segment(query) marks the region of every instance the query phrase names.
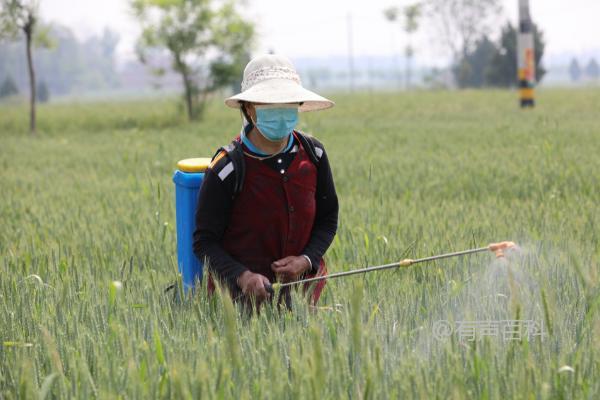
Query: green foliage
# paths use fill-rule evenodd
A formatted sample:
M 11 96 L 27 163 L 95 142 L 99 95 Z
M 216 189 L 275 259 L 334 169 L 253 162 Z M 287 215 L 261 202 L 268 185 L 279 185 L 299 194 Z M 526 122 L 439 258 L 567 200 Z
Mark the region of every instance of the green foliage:
M 418 28 L 418 20 L 422 13 L 422 4 L 418 3 L 414 3 L 404 7 L 403 11 L 404 17 L 404 22 L 403 27 L 405 32 L 410 35 L 412 33 L 416 32 Z
M 386 19 L 391 22 L 396 22 L 399 18 L 401 14 L 403 18 L 402 21 L 402 26 L 404 31 L 408 34 L 414 33 L 418 28 L 418 20 L 422 13 L 423 5 L 422 3 L 414 3 L 404 7 L 401 9 L 395 6 L 389 7 L 383 10 L 383 14 Z
M 40 48 L 51 49 L 56 47 L 56 43 L 53 39 L 52 34 L 52 25 L 48 24 L 43 24 L 39 21 L 37 21 L 37 24 L 34 37 L 33 38 L 33 43 L 36 48 Z
M 142 26 L 142 35 L 138 45 L 139 58 L 144 62 L 149 63 L 148 50 L 155 48 L 166 48 L 171 55 L 173 69 L 181 75 L 185 92 L 184 99 L 189 119 L 193 120 L 201 117 L 208 93 L 225 85 L 231 84 L 239 79 L 254 36 L 254 27 L 237 13 L 234 0 L 219 1 L 207 0 L 131 0 L 131 6 Z
M 23 2 L 19 0 L 0 0 L 0 38 L 7 38 L 11 39 L 17 36 L 24 27 L 30 20 L 30 15 L 36 14 L 37 10 L 37 2 L 33 1 L 29 1 Z
M 398 7 L 396 6 L 391 6 L 389 7 L 384 9 L 383 12 L 384 17 L 390 22 L 395 22 L 398 18 L 400 11 Z
M 51 42 L 44 29 L 39 29 L 39 0 L 0 0 L 0 39 L 6 38 L 10 40 L 14 39 L 21 33 L 34 39 L 35 38 L 40 47 L 49 46 Z
M 405 59 L 405 80 L 406 88 L 410 88 L 411 74 L 411 62 L 415 52 L 415 50 L 412 45 L 411 36 L 418 30 L 419 24 L 419 19 L 422 15 L 423 5 L 422 3 L 416 3 L 405 6 L 402 10 L 402 14 L 403 18 L 402 23 L 402 27 L 408 38 L 404 51 Z M 400 13 L 399 7 L 392 6 L 383 10 L 383 12 L 386 19 L 391 22 L 396 22 Z
M 39 18 L 39 1 L 35 0 L 0 0 L 0 39 L 15 40 L 21 32 L 26 35 L 30 34 L 32 40 L 36 47 L 41 48 L 49 48 L 53 46 L 53 42 L 49 33 L 50 29 L 49 25 L 40 24 Z
M 2 198 L 0 210 L 0 398 L 324 398 L 458 398 L 519 399 L 598 398 L 600 394 L 600 233 L 600 168 L 597 109 L 599 90 L 540 90 L 535 110 L 519 111 L 514 91 L 416 92 L 412 94 L 330 94 L 337 106 L 325 112 L 302 114 L 300 128 L 323 140 L 330 158 L 341 204 L 339 232 L 326 258 L 331 272 L 480 246 L 496 240 L 513 239 L 523 246 L 522 253 L 503 264 L 487 254 L 445 260 L 405 269 L 329 281 L 321 299 L 322 310 L 310 310 L 300 293 L 294 293 L 294 313 L 280 313 L 268 305 L 260 315 L 249 318 L 224 298 L 208 298 L 203 286 L 197 296 L 177 305 L 162 291 L 177 275 L 173 172 L 177 159 L 210 155 L 239 132 L 239 114 L 223 106 L 220 98 L 207 103 L 207 119 L 190 125 L 177 116 L 174 101 L 130 103 L 46 104 L 40 106 L 42 136 L 34 139 L 24 134 L 27 129 L 19 107 L 3 106 L 0 112 L 0 155 Z M 493 336 L 477 342 L 460 342 L 456 335 L 437 341 L 431 328 L 436 321 L 513 319 L 518 309 L 522 318 L 547 322 L 545 340 L 504 341 Z

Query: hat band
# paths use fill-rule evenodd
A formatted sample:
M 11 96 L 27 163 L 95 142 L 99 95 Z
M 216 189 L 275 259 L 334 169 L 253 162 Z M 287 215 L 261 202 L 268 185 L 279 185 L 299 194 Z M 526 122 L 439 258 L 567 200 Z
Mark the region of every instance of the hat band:
M 300 78 L 296 71 L 286 67 L 282 67 L 273 66 L 269 67 L 264 67 L 252 72 L 245 77 L 243 81 L 241 86 L 243 92 L 256 84 L 266 80 L 275 79 L 281 79 L 290 80 L 296 82 L 297 84 L 301 84 Z

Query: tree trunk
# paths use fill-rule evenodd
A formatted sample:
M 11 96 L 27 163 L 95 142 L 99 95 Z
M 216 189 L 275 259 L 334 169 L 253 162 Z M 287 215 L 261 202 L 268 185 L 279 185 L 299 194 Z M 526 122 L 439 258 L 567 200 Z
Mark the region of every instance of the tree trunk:
M 182 59 L 180 54 L 174 51 L 173 52 L 175 64 L 175 70 L 180 73 L 182 78 L 184 89 L 184 99 L 186 104 L 186 108 L 189 121 L 193 121 L 196 115 L 195 111 L 193 107 L 193 85 L 191 79 L 189 75 L 189 71 L 187 66 Z
M 193 102 L 192 85 L 190 81 L 189 75 L 187 71 L 182 71 L 182 77 L 185 91 L 184 95 L 186 104 L 188 119 L 189 121 L 193 121 L 195 118 L 195 112 L 193 108 Z
M 33 26 L 34 24 L 33 19 L 30 18 L 27 24 L 25 25 L 24 30 L 26 38 L 26 47 L 28 67 L 29 74 L 30 92 L 30 133 L 35 136 L 36 130 L 36 84 L 35 73 L 33 64 L 32 51 L 32 46 Z

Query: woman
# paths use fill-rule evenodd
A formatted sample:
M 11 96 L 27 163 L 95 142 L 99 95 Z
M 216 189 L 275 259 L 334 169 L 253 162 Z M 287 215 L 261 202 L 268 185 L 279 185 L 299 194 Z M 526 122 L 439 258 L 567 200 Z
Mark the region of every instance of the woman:
M 250 61 L 244 71 L 241 93 L 226 99 L 225 104 L 241 111 L 243 126 L 241 133 L 229 146 L 218 151 L 206 173 L 199 195 L 194 236 L 194 251 L 198 258 L 205 261 L 211 275 L 208 280 L 215 276 L 228 288 L 234 298 L 252 299 L 259 304 L 270 296 L 267 289 L 274 280 L 290 281 L 319 274 L 326 274 L 326 268 L 322 258 L 332 241 L 337 230 L 338 202 L 328 158 L 322 144 L 296 130 L 298 112 L 325 109 L 334 106 L 333 102 L 303 88 L 293 65 L 287 58 L 276 55 L 262 55 Z M 324 280 L 313 289 L 312 302 L 316 304 L 324 284 Z M 289 292 L 284 292 L 286 303 L 289 307 Z

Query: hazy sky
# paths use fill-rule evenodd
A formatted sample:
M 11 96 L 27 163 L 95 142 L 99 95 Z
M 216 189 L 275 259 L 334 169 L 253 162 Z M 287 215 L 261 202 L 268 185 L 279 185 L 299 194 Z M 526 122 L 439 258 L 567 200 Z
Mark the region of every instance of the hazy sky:
M 398 25 L 394 26 L 383 19 L 382 10 L 391 5 L 402 5 L 414 2 L 414 0 L 261 0 L 250 0 L 244 9 L 250 19 L 257 23 L 259 34 L 257 53 L 272 49 L 293 58 L 311 56 L 348 55 L 348 16 L 351 16 L 354 55 L 389 55 L 402 53 L 405 38 Z M 600 59 L 600 0 L 530 0 L 533 19 L 542 27 L 547 39 L 547 55 L 553 55 L 568 52 L 576 55 L 594 51 Z M 128 0 L 41 0 L 41 11 L 44 19 L 67 25 L 81 38 L 100 32 L 107 26 L 121 34 L 118 52 L 121 57 L 134 57 L 133 46 L 139 31 L 136 23 L 128 11 Z M 416 55 L 417 61 L 426 64 L 438 63 L 444 58 L 443 50 L 434 38 L 434 29 L 422 25 L 420 31 L 415 37 Z M 504 13 L 498 20 L 509 18 L 516 23 L 517 13 L 517 0 L 503 0 Z

